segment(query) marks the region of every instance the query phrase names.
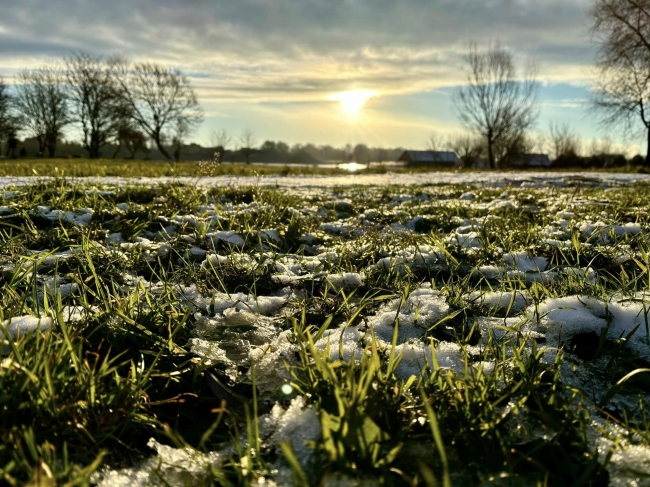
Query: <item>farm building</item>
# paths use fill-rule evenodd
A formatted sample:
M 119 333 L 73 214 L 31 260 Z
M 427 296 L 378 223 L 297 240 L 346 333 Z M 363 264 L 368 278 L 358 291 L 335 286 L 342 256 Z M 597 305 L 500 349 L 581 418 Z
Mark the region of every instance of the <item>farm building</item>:
M 404 162 L 408 164 L 432 164 L 450 166 L 461 165 L 461 161 L 458 157 L 455 152 L 449 151 L 430 151 L 406 150 L 398 159 L 399 162 Z
M 511 165 L 518 167 L 550 167 L 552 163 L 548 155 L 546 154 L 525 154 L 520 157 L 514 160 Z

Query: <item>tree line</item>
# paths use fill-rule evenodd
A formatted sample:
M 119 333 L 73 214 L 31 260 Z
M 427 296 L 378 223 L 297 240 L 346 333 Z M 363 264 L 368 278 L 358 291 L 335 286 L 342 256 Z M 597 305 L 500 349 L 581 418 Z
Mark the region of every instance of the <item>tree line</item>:
M 191 130 L 201 121 L 202 115 L 195 92 L 188 78 L 178 70 L 149 62 L 132 63 L 121 57 L 103 58 L 75 52 L 59 63 L 52 63 L 36 68 L 22 70 L 16 75 L 11 92 L 4 79 L 0 77 L 0 135 L 6 142 L 9 154 L 15 156 L 19 132 L 37 140 L 40 154 L 54 157 L 57 145 L 67 127 L 75 126 L 80 132 L 82 145 L 91 159 L 100 157 L 104 148 L 110 144 L 135 148 L 145 145 L 147 139 L 151 140 L 166 159 L 178 158 L 181 145 Z
M 466 84 L 455 92 L 454 101 L 459 118 L 476 139 L 467 136 L 447 145 L 458 148 L 457 153 L 466 159 L 475 159 L 482 154 L 486 156 L 490 167 L 504 166 L 534 145 L 528 132 L 538 117 L 536 66 L 531 64 L 524 69 L 517 69 L 511 52 L 496 43 L 482 50 L 472 43 L 465 59 L 469 70 Z M 591 32 L 599 47 L 596 63 L 597 75 L 590 104 L 592 111 L 606 128 L 621 128 L 627 138 L 644 133 L 647 141 L 647 149 L 644 164 L 650 167 L 650 19 L 650 0 L 596 0 L 589 11 L 592 22 Z M 550 131 L 551 145 L 555 152 L 556 162 L 574 160 L 578 152 L 576 138 L 565 125 L 554 125 Z M 433 145 L 441 145 L 434 137 Z

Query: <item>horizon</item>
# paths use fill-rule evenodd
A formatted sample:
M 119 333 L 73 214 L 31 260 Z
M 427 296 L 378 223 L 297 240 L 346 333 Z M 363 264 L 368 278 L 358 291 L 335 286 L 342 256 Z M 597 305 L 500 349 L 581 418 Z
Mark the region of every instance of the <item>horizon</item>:
M 601 128 L 588 109 L 596 45 L 590 37 L 587 10 L 591 2 L 584 0 L 564 1 L 554 0 L 542 6 L 528 0 L 485 2 L 439 2 L 430 6 L 422 0 L 414 0 L 396 5 L 357 0 L 300 4 L 285 0 L 264 5 L 248 0 L 235 3 L 164 0 L 118 1 L 110 5 L 92 2 L 28 0 L 8 9 L 0 24 L 0 73 L 9 84 L 19 69 L 34 67 L 77 51 L 104 56 L 123 54 L 135 61 L 153 60 L 181 70 L 192 82 L 204 113 L 203 121 L 187 140 L 206 146 L 213 130 L 226 129 L 235 135 L 250 128 L 260 142 L 277 139 L 289 144 L 342 145 L 362 143 L 370 147 L 400 147 L 423 150 L 430 134 L 451 135 L 464 131 L 451 100 L 451 93 L 465 80 L 465 55 L 469 41 L 484 44 L 497 39 L 514 53 L 519 68 L 530 60 L 538 65 L 540 117 L 530 133 L 546 134 L 550 123 L 568 123 L 580 138 L 587 141 L 609 138 L 620 148 L 627 147 L 630 154 L 645 150 L 639 139 Z M 371 94 L 363 101 L 346 98 L 350 92 Z

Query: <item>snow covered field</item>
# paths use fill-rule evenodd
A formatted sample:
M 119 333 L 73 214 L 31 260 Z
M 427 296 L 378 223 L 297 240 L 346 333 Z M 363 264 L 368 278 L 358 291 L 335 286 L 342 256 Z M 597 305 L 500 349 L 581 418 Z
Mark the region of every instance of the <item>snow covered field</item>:
M 130 181 L 110 179 L 57 182 L 27 178 L 0 179 L 0 256 L 4 360 L 0 373 L 0 387 L 10 399 L 2 418 L 4 444 L 17 446 L 31 438 L 38 453 L 47 441 L 59 453 L 65 443 L 75 464 L 93 466 L 84 471 L 64 468 L 42 452 L 15 465 L 45 465 L 58 480 L 84 475 L 99 485 L 347 485 L 426 485 L 430 478 L 447 478 L 455 485 L 496 485 L 491 479 L 503 477 L 528 486 L 545 479 L 551 484 L 573 485 L 586 478 L 598 485 L 645 485 L 650 475 L 650 432 L 645 421 L 650 363 L 650 176 L 602 173 L 432 173 L 335 177 L 159 179 Z M 16 480 L 30 478 L 34 471 L 24 466 L 7 471 Z M 65 358 L 66 368 L 48 359 L 48 353 Z M 0 449 L 0 463 L 14 456 Z
M 337 176 L 272 176 L 250 177 L 231 177 L 227 176 L 192 178 L 188 177 L 128 178 L 107 177 L 101 178 L 75 178 L 78 182 L 117 185 L 125 186 L 134 183 L 148 185 L 177 183 L 195 185 L 208 188 L 215 186 L 275 186 L 296 188 L 313 187 L 327 187 L 357 185 L 388 185 L 397 184 L 410 186 L 428 184 L 480 184 L 491 187 L 508 185 L 536 187 L 569 186 L 582 179 L 586 184 L 601 183 L 621 183 L 650 182 L 650 174 L 594 172 L 495 172 L 465 172 L 393 173 L 364 175 L 356 174 Z M 0 188 L 16 185 L 33 184 L 34 182 L 51 180 L 54 178 L 34 177 L 2 176 L 0 180 Z

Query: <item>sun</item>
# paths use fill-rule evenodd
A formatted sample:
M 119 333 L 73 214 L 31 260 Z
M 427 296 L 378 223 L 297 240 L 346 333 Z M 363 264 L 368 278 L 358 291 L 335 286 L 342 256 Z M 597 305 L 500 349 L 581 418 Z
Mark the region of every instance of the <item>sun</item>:
M 339 101 L 344 112 L 351 115 L 357 114 L 367 101 L 371 98 L 379 95 L 379 92 L 370 90 L 353 90 L 349 91 L 332 94 L 328 99 L 334 101 Z

